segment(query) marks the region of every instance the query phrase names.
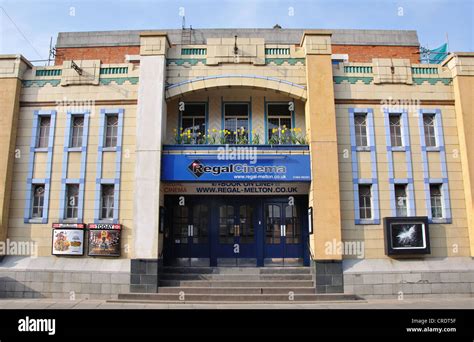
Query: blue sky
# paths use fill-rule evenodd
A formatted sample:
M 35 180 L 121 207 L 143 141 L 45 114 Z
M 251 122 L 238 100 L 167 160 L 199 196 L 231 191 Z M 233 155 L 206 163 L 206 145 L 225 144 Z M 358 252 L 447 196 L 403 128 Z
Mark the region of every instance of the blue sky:
M 409 1 L 371 0 L 302 0 L 283 1 L 269 0 L 201 0 L 197 1 L 149 0 L 46 0 L 0 0 L 0 5 L 14 22 L 18 28 L 13 24 L 2 9 L 0 9 L 0 53 L 20 53 L 32 60 L 47 58 L 50 36 L 55 41 L 58 32 L 75 31 L 181 28 L 180 8 L 184 8 L 187 24 L 197 28 L 230 28 L 247 27 L 270 28 L 277 23 L 286 28 L 330 28 L 379 29 L 413 29 L 418 31 L 419 40 L 423 46 L 434 48 L 444 43 L 448 35 L 450 51 L 474 51 L 474 0 L 413 0 Z

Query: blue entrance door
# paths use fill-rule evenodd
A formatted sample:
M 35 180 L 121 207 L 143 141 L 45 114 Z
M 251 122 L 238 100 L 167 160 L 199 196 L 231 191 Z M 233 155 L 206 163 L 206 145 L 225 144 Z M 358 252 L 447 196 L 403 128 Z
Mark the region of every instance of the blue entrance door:
M 217 201 L 218 225 L 217 253 L 216 254 L 217 259 L 224 258 L 250 258 L 257 259 L 256 236 L 256 211 L 250 200 L 246 202 L 228 197 Z
M 202 202 L 189 198 L 183 203 L 177 203 L 172 206 L 171 226 L 172 228 L 170 246 L 171 251 L 174 258 L 209 258 L 210 251 L 209 238 L 210 209 L 208 203 Z
M 264 247 L 265 258 L 285 259 L 286 258 L 303 258 L 304 254 L 301 218 L 299 208 L 295 202 L 292 206 L 287 202 L 276 202 L 266 202 L 264 206 L 265 224 L 265 249 Z

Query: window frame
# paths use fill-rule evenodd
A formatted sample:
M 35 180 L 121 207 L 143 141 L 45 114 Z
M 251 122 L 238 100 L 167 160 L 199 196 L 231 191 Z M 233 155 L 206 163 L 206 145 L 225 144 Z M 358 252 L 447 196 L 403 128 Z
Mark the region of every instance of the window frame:
M 115 184 L 101 184 L 100 193 L 100 205 L 99 220 L 107 221 L 111 221 L 114 219 L 115 201 Z M 111 202 L 111 206 L 104 206 L 104 188 L 107 188 L 111 189 L 111 194 L 108 194 L 108 199 L 107 201 L 109 205 L 110 203 L 110 197 L 112 198 Z M 105 209 L 107 213 L 110 209 L 111 211 L 111 217 L 104 217 L 103 212 L 104 214 L 104 209 Z
M 31 189 L 32 193 L 31 200 L 30 219 L 42 219 L 44 216 L 45 192 L 46 194 L 46 184 L 44 183 L 33 183 Z M 42 205 L 35 205 L 36 198 L 38 198 L 34 195 L 36 194 L 36 189 L 40 187 L 44 188 L 43 189 L 42 196 L 40 196 L 38 202 L 42 203 L 40 204 Z M 35 208 L 41 208 L 41 215 L 35 216 Z
M 65 205 L 64 216 L 64 220 L 77 220 L 79 217 L 79 200 L 80 188 L 80 184 L 74 183 L 68 183 L 70 184 L 66 184 L 65 193 Z M 76 205 L 71 206 L 70 203 L 70 194 L 69 192 L 71 187 L 76 187 L 77 191 L 76 195 L 73 197 L 77 198 L 75 199 L 75 203 Z M 75 211 L 76 215 L 74 216 L 69 216 L 68 214 L 69 210 L 71 210 L 73 214 Z
M 409 207 L 408 188 L 408 184 L 402 183 L 398 184 L 394 184 L 395 209 L 396 216 L 399 217 L 408 217 L 409 215 Z M 402 188 L 403 186 L 404 195 L 403 197 L 397 195 L 397 187 L 398 189 Z M 400 206 L 399 201 L 400 197 L 404 199 L 404 206 Z
M 277 128 L 283 127 L 281 123 L 282 119 L 287 120 L 289 119 L 289 126 L 285 125 L 287 130 L 293 129 L 295 125 L 293 115 L 294 117 L 294 111 L 288 110 L 289 115 L 270 115 L 269 107 L 275 105 L 283 105 L 288 106 L 290 101 L 286 102 L 266 102 L 266 125 L 267 129 L 266 133 L 267 143 L 273 136 L 272 127 L 270 127 L 270 119 L 278 119 L 278 124 Z M 278 130 L 278 139 L 281 139 L 281 134 L 282 134 L 280 130 Z M 288 131 L 288 135 L 284 135 L 289 136 L 290 131 Z
M 182 122 L 186 119 L 191 119 L 193 124 L 191 127 L 193 128 L 191 135 L 194 143 L 199 143 L 199 137 L 205 138 L 208 128 L 207 112 L 208 104 L 205 102 L 185 102 L 185 111 L 179 111 L 179 134 L 183 133 L 186 130 Z M 194 105 L 204 106 L 204 111 L 203 115 L 185 115 L 187 105 L 195 106 Z M 193 129 L 196 127 L 195 120 L 203 120 L 203 130 L 199 129 Z M 181 133 L 181 127 L 184 130 Z M 201 135 L 198 135 L 200 131 Z
M 439 143 L 437 133 L 437 115 L 434 113 L 423 113 L 423 121 L 423 127 L 424 137 L 425 141 L 424 141 L 426 148 L 435 148 L 439 146 Z M 432 118 L 431 125 L 426 125 L 425 120 L 427 118 Z M 429 129 L 427 132 L 427 127 L 432 127 L 432 135 Z M 433 139 L 434 141 L 434 145 L 430 144 Z
M 248 102 L 223 102 L 223 129 L 231 133 L 225 138 L 227 144 L 237 144 L 237 134 L 233 134 L 240 129 L 238 124 L 239 120 L 247 120 L 247 126 L 246 124 L 245 134 L 249 144 L 251 136 L 250 134 L 251 126 L 251 104 Z M 226 107 L 234 105 L 243 105 L 247 106 L 247 116 L 241 115 L 234 115 L 228 116 L 226 112 Z M 233 131 L 227 128 L 227 119 L 235 119 L 235 131 Z
M 71 117 L 70 130 L 71 134 L 70 135 L 69 148 L 81 148 L 83 144 L 84 131 L 85 127 L 85 115 L 72 115 Z M 82 126 L 75 126 L 75 120 L 78 119 L 82 119 Z
M 118 139 L 119 133 L 118 135 L 119 127 L 119 115 L 114 113 L 112 114 L 106 114 L 105 116 L 104 129 L 104 148 L 109 149 L 115 149 L 118 145 Z M 111 119 L 112 118 L 116 118 L 116 124 L 115 126 L 111 125 L 109 126 L 109 119 Z M 109 131 L 109 127 L 115 127 L 111 129 L 113 130 L 112 131 L 115 129 L 115 137 L 112 135 L 108 135 Z M 115 145 L 109 145 L 108 142 L 109 141 L 113 142 L 114 140 L 115 138 Z
M 368 131 L 368 114 L 366 113 L 354 113 L 354 135 L 356 148 L 366 148 L 370 146 L 369 136 Z M 363 117 L 364 119 L 364 125 L 361 125 L 357 123 L 357 118 L 359 117 Z M 357 129 L 364 126 L 365 130 L 365 140 L 366 144 L 364 145 L 359 143 L 365 142 L 364 141 L 364 136 L 361 129 Z
M 403 128 L 404 130 L 403 123 L 402 114 L 400 113 L 390 113 L 389 116 L 389 123 L 390 139 L 390 143 L 392 147 L 404 147 L 405 145 L 403 134 Z M 398 125 L 393 125 L 391 120 L 395 118 L 399 119 L 398 120 Z
M 373 194 L 372 192 L 374 190 L 372 189 L 373 185 L 371 184 L 358 184 L 358 190 L 359 208 L 358 206 L 359 214 L 359 219 L 362 220 L 373 220 L 374 218 Z M 369 207 L 360 205 L 362 204 L 363 195 L 367 199 L 367 195 L 360 194 L 362 193 L 361 188 L 363 188 L 364 187 L 368 188 L 369 192 L 369 202 L 370 206 Z M 361 214 L 363 209 L 364 215 L 365 216 L 367 213 L 368 209 L 370 213 L 370 217 L 363 217 Z M 366 204 L 366 201 L 364 201 L 364 204 Z
M 35 148 L 40 149 L 44 149 L 49 147 L 49 143 L 51 128 L 52 119 L 51 115 L 38 115 L 38 122 L 37 135 L 36 139 Z M 42 122 L 45 118 L 49 120 L 49 124 L 47 127 L 47 134 L 42 135 L 43 131 L 42 127 L 46 127 L 47 126 L 42 126 Z M 44 143 L 45 141 L 45 145 L 43 145 Z
M 431 216 L 432 220 L 441 220 L 445 218 L 444 198 L 443 195 L 443 184 L 441 183 L 431 183 L 430 185 L 429 183 L 430 204 Z M 433 208 L 440 208 L 439 212 L 441 213 L 441 216 L 434 216 L 433 213 L 435 209 Z M 433 192 L 432 188 L 435 188 L 436 186 L 440 194 L 435 197 L 433 196 Z M 439 205 L 433 205 L 433 199 L 435 198 L 437 202 L 439 199 Z

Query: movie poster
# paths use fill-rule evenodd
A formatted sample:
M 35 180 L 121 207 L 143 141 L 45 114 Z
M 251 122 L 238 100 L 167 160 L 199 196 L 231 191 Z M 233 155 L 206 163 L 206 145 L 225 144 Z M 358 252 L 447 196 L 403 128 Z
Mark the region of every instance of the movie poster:
M 429 224 L 427 217 L 384 217 L 385 239 L 385 249 L 386 255 L 394 256 L 398 255 L 421 254 L 430 254 Z
M 75 227 L 70 228 L 65 225 L 65 228 L 62 228 L 60 224 L 54 224 L 52 232 L 52 255 L 77 255 L 82 256 L 84 253 L 84 230 L 80 227 Z
M 408 224 L 391 224 L 392 244 L 392 249 L 401 249 L 426 248 L 426 244 L 424 232 L 425 228 L 423 224 L 417 223 L 412 223 Z
M 120 256 L 121 225 L 105 225 L 96 224 L 92 225 L 89 225 L 89 233 L 88 256 Z

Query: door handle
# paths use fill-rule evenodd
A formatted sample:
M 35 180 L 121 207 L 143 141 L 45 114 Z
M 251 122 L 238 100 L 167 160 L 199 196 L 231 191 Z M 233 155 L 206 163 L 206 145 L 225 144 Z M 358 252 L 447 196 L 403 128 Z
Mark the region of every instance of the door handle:
M 281 232 L 281 236 L 284 237 L 286 236 L 286 225 L 282 225 L 280 226 Z
M 234 225 L 234 236 L 240 236 L 240 225 Z
M 194 235 L 193 232 L 193 225 L 188 225 L 188 237 L 192 237 Z

